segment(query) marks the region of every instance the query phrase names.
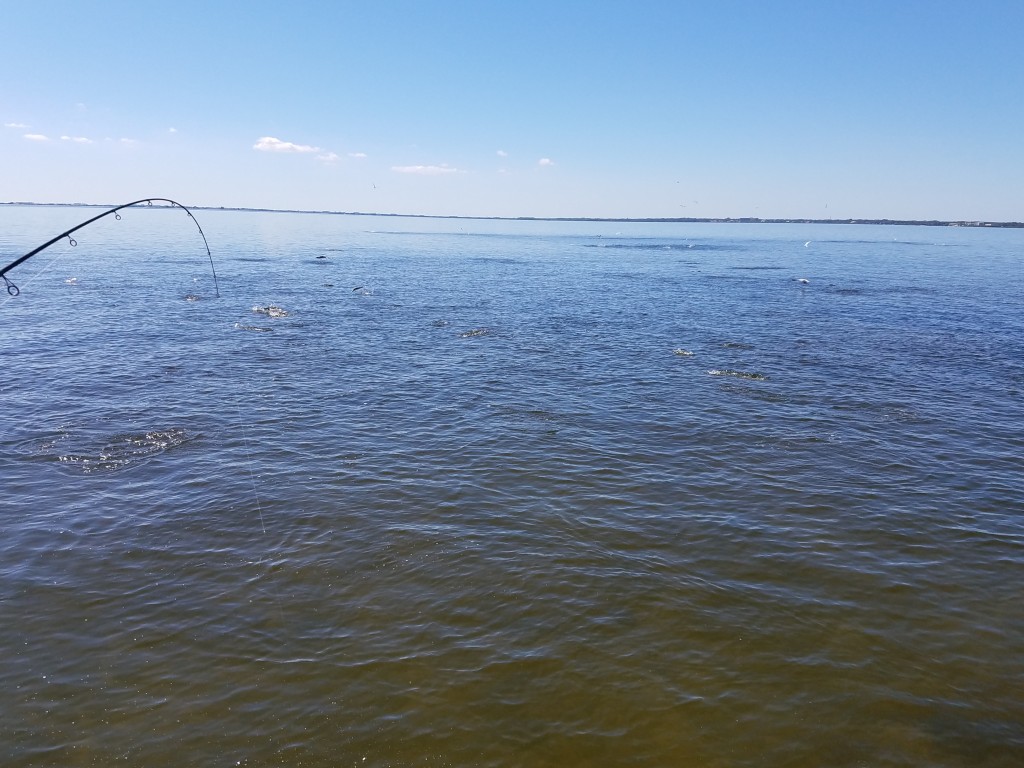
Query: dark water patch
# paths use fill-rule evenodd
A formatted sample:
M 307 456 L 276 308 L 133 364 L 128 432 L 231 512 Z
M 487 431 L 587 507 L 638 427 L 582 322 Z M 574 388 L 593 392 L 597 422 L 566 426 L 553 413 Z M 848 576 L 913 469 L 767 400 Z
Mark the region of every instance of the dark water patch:
M 873 246 L 892 245 L 923 248 L 936 247 L 970 247 L 967 243 L 926 242 L 924 241 L 911 241 L 892 239 L 889 240 L 880 238 L 875 240 L 859 239 L 825 239 L 812 241 L 813 243 L 847 245 L 869 245 Z
M 858 288 L 826 286 L 825 292 L 833 295 L 844 296 L 857 296 L 865 294 L 865 289 Z
M 787 268 L 785 267 L 774 265 L 754 265 L 750 266 L 735 266 L 729 267 L 729 269 L 751 271 L 763 271 L 782 270 Z
M 705 280 L 736 283 L 745 282 L 752 284 L 760 279 L 744 274 L 718 274 L 706 273 L 702 275 Z
M 264 263 L 272 260 L 268 257 L 248 256 L 236 256 L 225 259 L 229 261 L 248 263 Z
M 772 391 L 761 388 L 736 384 L 724 384 L 723 390 L 762 402 L 774 404 L 790 403 L 794 400 L 787 394 Z M 765 380 L 769 377 L 758 374 L 744 374 L 740 372 L 734 372 L 738 377 L 761 381 Z
M 563 415 L 544 408 L 509 404 L 491 405 L 491 412 L 497 417 L 517 422 L 537 422 L 549 425 L 565 423 L 565 419 Z
M 938 295 L 938 289 L 926 286 L 902 285 L 877 285 L 847 286 L 830 284 L 824 287 L 823 292 L 831 295 L 842 296 L 933 296 Z
M 921 412 L 919 407 L 911 403 L 860 400 L 853 398 L 843 398 L 831 405 L 835 410 L 856 412 L 868 417 L 875 422 L 910 425 L 927 423 L 932 419 Z
M 508 257 L 474 256 L 466 259 L 471 262 L 476 262 L 484 264 L 518 266 L 522 266 L 524 262 L 520 259 Z
M 754 345 L 744 342 L 728 341 L 721 344 L 722 348 L 730 349 L 748 351 L 756 349 Z
M 585 243 L 583 247 L 609 249 L 644 251 L 735 251 L 744 250 L 744 246 L 737 244 L 685 243 L 649 243 L 643 242 L 615 243 L 609 242 L 607 243 Z
M 663 290 L 675 290 L 680 284 L 680 275 L 671 273 L 665 274 L 653 274 L 649 271 L 636 271 L 634 272 L 613 272 L 605 273 L 605 277 L 610 280 L 618 280 L 635 284 L 642 284 L 650 289 Z
M 649 276 L 643 272 L 615 272 L 606 274 L 608 279 L 619 280 L 633 282 L 642 282 L 647 280 Z
M 881 293 L 891 295 L 910 295 L 933 296 L 938 295 L 938 289 L 924 286 L 904 285 L 895 285 L 893 286 L 888 286 L 880 290 Z

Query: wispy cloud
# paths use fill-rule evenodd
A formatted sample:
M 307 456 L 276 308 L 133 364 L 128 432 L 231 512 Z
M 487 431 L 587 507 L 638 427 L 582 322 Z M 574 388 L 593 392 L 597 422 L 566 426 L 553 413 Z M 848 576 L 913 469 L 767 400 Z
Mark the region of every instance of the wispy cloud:
M 141 142 L 138 140 L 130 138 L 122 138 L 118 140 L 122 145 L 131 146 L 135 146 L 140 144 Z
M 40 134 L 35 134 L 29 133 L 22 136 L 29 141 L 44 142 L 49 141 L 49 139 L 46 135 Z
M 63 135 L 60 137 L 62 141 L 69 141 L 74 143 L 85 144 L 92 144 L 94 141 L 86 137 L 75 137 Z
M 367 154 L 363 152 L 349 152 L 348 156 L 353 158 L 362 159 L 367 157 Z
M 554 161 L 549 158 L 541 158 L 538 162 L 539 166 L 546 167 L 553 166 L 555 165 Z
M 419 175 L 440 175 L 456 173 L 462 173 L 458 169 L 443 165 L 439 166 L 433 165 L 414 165 L 410 166 L 393 166 L 391 170 L 399 173 Z
M 262 137 L 253 145 L 253 149 L 260 151 L 272 152 L 295 153 L 316 153 L 324 151 L 318 147 L 297 144 L 290 142 L 283 141 L 275 137 Z
M 329 163 L 337 161 L 340 156 L 333 152 L 327 152 L 317 156 L 318 160 Z
M 496 152 L 497 156 L 504 158 L 508 157 L 508 153 L 505 151 L 500 149 Z
M 168 133 L 174 134 L 178 132 L 178 129 L 174 127 L 171 127 L 168 129 Z
M 4 127 L 14 129 L 28 130 L 31 127 L 27 124 L 15 122 L 8 122 L 4 123 Z

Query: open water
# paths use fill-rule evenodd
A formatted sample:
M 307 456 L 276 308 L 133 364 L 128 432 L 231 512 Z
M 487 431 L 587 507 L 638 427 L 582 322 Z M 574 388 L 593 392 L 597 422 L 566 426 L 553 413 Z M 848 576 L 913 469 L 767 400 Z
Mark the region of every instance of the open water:
M 23 293 L 0 301 L 0 758 L 5 766 L 825 766 L 1024 766 L 1024 231 L 815 225 L 720 225 L 516 222 L 196 211 L 212 249 L 222 294 L 217 298 L 200 234 L 182 210 L 130 209 L 84 229 L 9 273 Z M 89 208 L 0 208 L 0 263 L 9 261 L 98 211 Z

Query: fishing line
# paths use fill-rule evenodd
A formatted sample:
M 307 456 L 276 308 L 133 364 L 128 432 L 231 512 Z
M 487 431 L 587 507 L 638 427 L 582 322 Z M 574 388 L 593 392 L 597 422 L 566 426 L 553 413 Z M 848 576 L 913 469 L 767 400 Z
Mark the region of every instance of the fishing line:
M 30 285 L 39 277 L 53 268 L 54 265 L 63 258 L 64 253 L 58 253 L 51 259 L 45 263 L 43 267 L 33 274 L 26 280 L 22 282 L 22 287 Z M 3 275 L 3 279 L 7 286 L 7 294 L 0 302 L 0 307 L 13 300 L 20 292 L 17 286 L 14 286 L 14 292 L 11 291 L 11 283 L 7 277 Z
M 264 535 L 267 534 L 264 517 L 252 467 L 253 461 L 246 430 L 242 416 L 240 406 L 236 404 L 236 411 L 238 416 L 239 426 L 243 439 L 243 443 L 245 448 L 247 461 L 247 467 L 262 529 Z
M 253 469 L 253 459 L 240 406 L 236 401 L 236 410 L 239 428 L 241 432 L 246 454 L 247 468 L 261 526 L 263 534 L 267 537 L 267 529 Z M 270 591 L 273 598 L 281 626 L 285 625 L 282 603 L 278 589 L 272 578 L 271 570 L 268 570 L 267 575 L 270 580 Z M 263 562 L 262 558 L 258 561 L 258 565 L 262 566 Z
M 65 231 L 4 267 L 0 271 L 0 276 L 3 280 L 9 297 L 14 297 L 20 295 L 20 288 L 7 277 L 6 273 L 52 245 L 66 237 L 73 248 L 78 243 L 71 235 L 79 230 L 100 219 L 113 214 L 117 220 L 121 219 L 119 211 L 133 206 L 145 204 L 149 208 L 155 202 L 168 204 L 173 207 L 181 208 L 194 222 L 203 240 L 210 263 L 214 281 L 215 295 L 219 298 L 219 286 L 210 248 L 204 232 L 197 219 L 187 207 L 173 200 L 166 198 L 146 198 L 117 206 L 93 217 Z

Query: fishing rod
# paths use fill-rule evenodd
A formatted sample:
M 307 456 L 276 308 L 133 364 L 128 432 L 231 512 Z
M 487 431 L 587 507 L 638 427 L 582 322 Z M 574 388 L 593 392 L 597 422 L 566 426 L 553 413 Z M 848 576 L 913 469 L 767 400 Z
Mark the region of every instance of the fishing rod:
M 216 296 L 219 297 L 219 287 L 211 253 L 205 234 L 191 211 L 185 206 L 173 200 L 165 198 L 147 198 L 120 205 L 95 216 L 60 234 L 4 267 L 0 271 L 0 275 L 5 283 L 7 292 L 12 296 L 18 296 L 20 292 L 19 288 L 7 277 L 6 273 L 67 236 L 71 246 L 77 246 L 77 241 L 70 235 L 96 221 L 112 214 L 120 221 L 120 210 L 134 206 L 144 204 L 151 207 L 154 202 L 168 203 L 184 210 L 196 225 L 203 239 L 210 262 L 213 275 Z

